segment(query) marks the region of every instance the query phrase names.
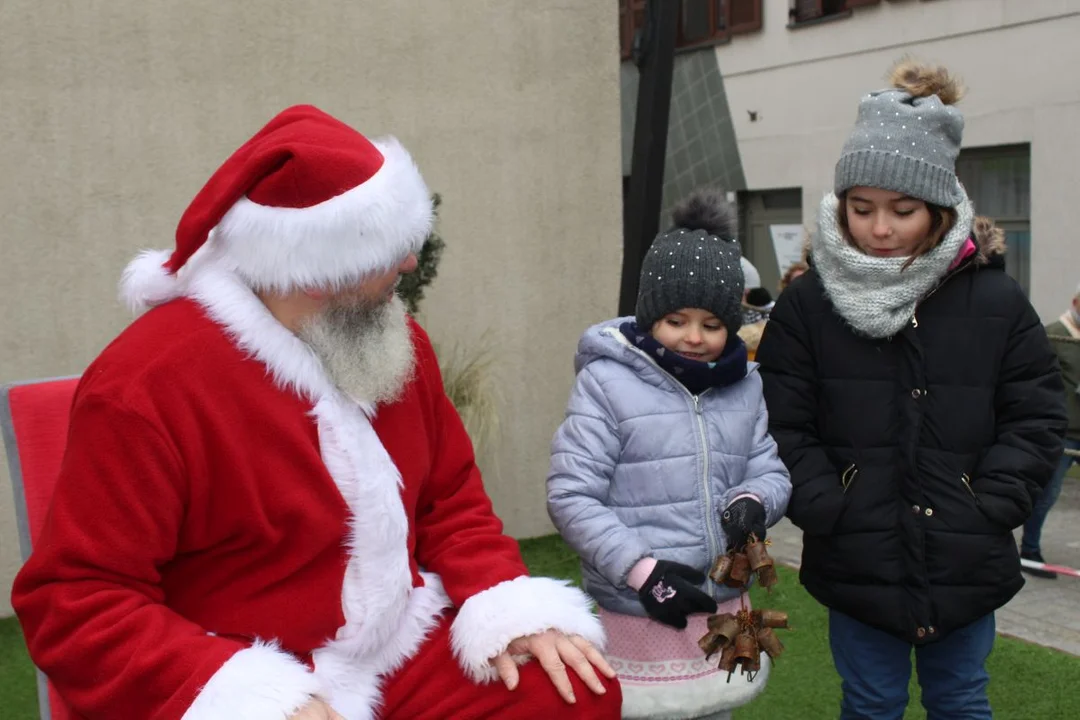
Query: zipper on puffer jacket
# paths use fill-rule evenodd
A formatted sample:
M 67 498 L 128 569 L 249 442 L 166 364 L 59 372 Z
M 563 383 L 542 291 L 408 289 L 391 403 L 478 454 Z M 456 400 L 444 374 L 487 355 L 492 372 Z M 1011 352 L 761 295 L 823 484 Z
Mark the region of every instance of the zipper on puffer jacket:
M 681 383 L 657 363 L 646 353 L 625 341 L 620 332 L 610 334 L 626 347 L 643 358 L 660 372 L 670 378 L 671 382 L 692 400 L 694 408 L 693 416 L 698 428 L 704 457 L 703 468 L 703 494 L 706 505 L 706 514 L 705 523 L 708 536 L 706 540 L 709 547 L 709 557 L 715 558 L 720 552 L 720 544 L 715 532 L 713 517 L 719 515 L 712 505 L 712 495 L 709 476 L 710 462 L 707 430 L 704 419 L 700 398 L 713 389 L 709 387 L 699 395 L 694 395 Z
M 855 463 L 851 463 L 841 474 L 841 483 L 843 488 L 843 492 L 846 493 L 856 478 L 859 472 L 858 468 Z
M 691 394 L 693 399 L 695 414 L 695 419 L 697 423 L 701 440 L 704 459 L 703 466 L 703 491 L 706 508 L 706 528 L 709 535 L 708 541 L 710 546 L 710 557 L 716 557 L 720 551 L 719 539 L 715 537 L 712 519 L 714 511 L 711 492 L 710 471 L 710 453 L 708 445 L 708 437 L 699 396 Z

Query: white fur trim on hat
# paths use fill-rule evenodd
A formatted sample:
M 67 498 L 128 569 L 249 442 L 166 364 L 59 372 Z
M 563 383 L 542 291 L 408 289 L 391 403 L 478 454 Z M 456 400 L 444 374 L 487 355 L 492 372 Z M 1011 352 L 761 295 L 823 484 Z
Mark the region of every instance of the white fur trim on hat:
M 409 252 L 418 252 L 431 229 L 433 210 L 430 193 L 408 152 L 393 138 L 373 142 L 385 158 L 382 167 L 366 182 L 331 199 L 307 208 L 267 207 L 242 197 L 223 217 L 209 242 L 219 245 L 225 263 L 255 289 L 284 292 L 299 288 L 335 288 L 355 282 L 369 274 L 387 271 L 403 261 Z
M 427 186 L 407 151 L 393 137 L 373 142 L 385 158 L 382 167 L 363 184 L 329 200 L 307 208 L 282 208 L 260 205 L 244 197 L 229 210 L 201 248 L 176 275 L 169 273 L 163 266 L 170 256 L 170 250 L 144 250 L 126 267 L 121 283 L 121 300 L 136 313 L 187 294 L 191 278 L 210 265 L 233 272 L 254 290 L 285 292 L 300 288 L 337 289 L 357 282 L 367 276 L 391 270 L 411 252 L 419 252 L 432 227 L 433 206 Z
M 120 285 L 120 299 L 134 314 L 177 297 L 182 293 L 182 286 L 179 277 L 168 272 L 163 264 L 170 258 L 170 252 L 166 250 L 143 250 L 124 269 Z

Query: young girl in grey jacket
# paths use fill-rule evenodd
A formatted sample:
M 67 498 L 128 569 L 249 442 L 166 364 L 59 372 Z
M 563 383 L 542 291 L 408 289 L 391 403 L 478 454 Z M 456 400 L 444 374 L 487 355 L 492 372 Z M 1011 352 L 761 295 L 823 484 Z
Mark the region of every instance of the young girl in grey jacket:
M 625 718 L 727 718 L 731 708 L 747 703 L 762 689 L 768 674 L 767 663 L 752 682 L 720 672 L 698 647 L 709 614 L 740 609 L 739 591 L 713 583 L 706 575 L 717 555 L 744 544 L 750 532 L 764 540 L 767 528 L 783 518 L 791 490 L 789 475 L 770 436 L 760 377 L 738 335 L 744 282 L 732 208 L 718 191 L 698 191 L 673 212 L 674 228 L 657 236 L 643 263 L 635 316 L 602 323 L 587 330 L 580 342 L 575 362 L 577 376 L 565 419 L 553 440 L 547 488 L 549 513 L 560 534 L 581 555 L 584 586 L 597 602 L 608 639 L 608 655 L 623 688 Z

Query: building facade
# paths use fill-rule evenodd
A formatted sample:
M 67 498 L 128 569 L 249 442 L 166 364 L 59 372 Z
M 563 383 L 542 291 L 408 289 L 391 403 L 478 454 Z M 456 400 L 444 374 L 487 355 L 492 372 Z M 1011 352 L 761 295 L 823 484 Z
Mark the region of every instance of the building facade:
M 742 217 L 744 252 L 761 270 L 763 284 L 774 290 L 799 225 L 812 230 L 820 198 L 831 188 L 833 168 L 854 121 L 860 96 L 885 85 L 888 68 L 899 58 L 910 55 L 947 66 L 962 78 L 969 92 L 958 106 L 966 117 L 964 144 L 957 170 L 979 212 L 998 220 L 1009 240 L 1008 271 L 1020 282 L 1045 320 L 1058 316 L 1080 280 L 1080 247 L 1072 236 L 1080 163 L 1080 84 L 1073 72 L 1080 64 L 1080 0 L 682 0 L 680 37 L 673 88 L 664 207 L 695 184 L 717 184 L 737 193 Z M 632 137 L 635 67 L 629 58 L 622 65 L 623 130 Z M 632 54 L 632 12 L 622 25 L 624 57 Z M 624 134 L 624 173 L 629 173 L 629 147 Z

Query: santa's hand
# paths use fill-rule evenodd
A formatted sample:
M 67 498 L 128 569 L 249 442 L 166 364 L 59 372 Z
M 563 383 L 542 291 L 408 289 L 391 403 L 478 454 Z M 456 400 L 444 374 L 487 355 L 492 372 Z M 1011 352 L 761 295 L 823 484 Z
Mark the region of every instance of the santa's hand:
M 615 672 L 596 648 L 581 636 L 565 634 L 555 630 L 548 631 L 518 638 L 511 642 L 506 651 L 491 660 L 508 690 L 514 690 L 518 686 L 519 674 L 512 655 L 531 655 L 538 660 L 563 698 L 572 705 L 576 700 L 566 668 L 571 667 L 587 686 L 596 694 L 606 694 L 606 689 L 596 674 L 594 666 L 609 678 L 615 678 Z
M 346 720 L 338 713 L 331 707 L 319 698 L 314 698 L 295 713 L 289 717 L 289 720 Z

